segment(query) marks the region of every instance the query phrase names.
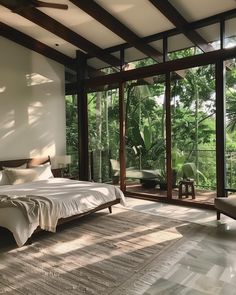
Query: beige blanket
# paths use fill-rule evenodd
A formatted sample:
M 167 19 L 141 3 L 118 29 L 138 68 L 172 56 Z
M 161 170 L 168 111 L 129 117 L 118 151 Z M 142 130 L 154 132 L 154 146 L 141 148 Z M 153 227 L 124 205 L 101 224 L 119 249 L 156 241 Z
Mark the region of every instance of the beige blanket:
M 38 222 L 40 227 L 45 230 L 54 232 L 56 231 L 56 227 L 58 220 L 58 212 L 59 208 L 55 202 L 53 203 L 48 197 L 42 196 L 27 195 L 23 196 L 9 195 L 0 195 L 0 208 L 15 207 L 20 208 L 29 223 L 33 224 Z

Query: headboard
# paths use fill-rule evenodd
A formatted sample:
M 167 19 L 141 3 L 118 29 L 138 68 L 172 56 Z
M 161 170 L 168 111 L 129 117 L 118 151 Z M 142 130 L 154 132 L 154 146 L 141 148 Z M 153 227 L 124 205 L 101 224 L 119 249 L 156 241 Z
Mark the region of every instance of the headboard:
M 51 163 L 50 158 L 50 156 L 47 157 L 37 158 L 22 159 L 8 160 L 6 160 L 0 161 L 0 170 L 3 170 L 3 167 L 15 167 L 20 166 L 26 163 L 28 168 L 37 165 L 44 164 L 48 162 Z

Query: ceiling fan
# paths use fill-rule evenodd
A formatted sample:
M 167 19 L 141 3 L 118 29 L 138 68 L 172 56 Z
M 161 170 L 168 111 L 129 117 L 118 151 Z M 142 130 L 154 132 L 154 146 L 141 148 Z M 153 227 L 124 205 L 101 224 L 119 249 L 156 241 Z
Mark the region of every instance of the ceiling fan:
M 0 4 L 11 6 L 13 12 L 18 12 L 16 11 L 22 10 L 26 8 L 35 8 L 42 7 L 58 9 L 66 10 L 68 9 L 68 5 L 59 3 L 54 3 L 37 0 L 0 0 Z

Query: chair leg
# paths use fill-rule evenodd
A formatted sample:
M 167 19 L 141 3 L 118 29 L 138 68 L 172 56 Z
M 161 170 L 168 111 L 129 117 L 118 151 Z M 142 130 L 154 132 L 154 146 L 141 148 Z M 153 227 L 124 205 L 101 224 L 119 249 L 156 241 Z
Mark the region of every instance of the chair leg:
M 192 199 L 195 199 L 196 197 L 195 192 L 195 188 L 193 183 L 192 188 Z
M 110 206 L 107 208 L 109 209 L 109 213 L 112 213 L 112 207 Z
M 220 220 L 220 211 L 217 210 L 216 214 L 217 212 L 217 220 Z
M 182 189 L 182 185 L 180 182 L 179 187 L 178 195 L 179 199 L 182 199 L 183 192 Z
M 185 184 L 185 195 L 187 199 L 189 195 L 189 188 L 188 184 Z

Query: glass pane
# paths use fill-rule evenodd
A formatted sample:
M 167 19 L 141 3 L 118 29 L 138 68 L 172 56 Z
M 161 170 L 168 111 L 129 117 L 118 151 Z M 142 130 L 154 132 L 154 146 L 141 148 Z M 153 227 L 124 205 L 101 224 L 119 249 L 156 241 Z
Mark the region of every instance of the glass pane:
M 127 82 L 125 91 L 126 99 L 126 167 L 127 191 L 156 194 L 166 195 L 166 170 L 165 147 L 165 106 L 164 93 L 165 89 L 163 76 L 151 77 L 141 81 L 131 81 Z
M 176 173 L 178 181 L 189 179 L 194 180 L 194 184 L 196 189 L 196 202 L 213 202 L 216 188 L 216 176 L 215 125 L 215 69 L 213 65 L 208 66 L 192 68 L 185 71 L 184 78 L 172 80 L 172 101 L 171 105 L 172 119 L 172 166 Z
M 110 182 L 115 176 L 112 171 L 110 159 L 119 159 L 119 93 L 118 89 L 111 89 L 102 91 L 87 94 L 88 96 L 89 137 L 90 170 L 91 179 L 97 182 Z
M 225 23 L 225 47 L 228 48 L 236 46 L 236 29 L 235 31 L 236 23 L 236 18 L 231 18 L 233 19 L 226 20 Z
M 72 156 L 71 157 L 71 163 L 69 169 L 70 169 L 69 174 L 73 177 L 78 178 L 78 126 L 77 105 L 77 100 L 75 95 L 68 95 L 64 98 L 66 99 L 66 132 L 67 150 L 67 154 Z
M 220 24 L 218 23 L 216 23 L 211 25 L 202 27 L 196 30 L 205 41 L 206 50 L 208 51 L 214 48 L 215 50 L 220 49 Z M 207 48 L 208 46 L 208 50 Z
M 125 49 L 124 59 L 125 57 L 125 65 L 124 69 L 125 71 L 130 70 L 137 68 L 144 67 L 150 65 L 156 64 L 157 62 L 157 61 L 149 57 L 147 59 L 146 55 L 137 49 L 133 47 Z M 156 48 L 158 47 L 154 46 L 152 47 Z M 160 51 L 158 48 L 157 51 Z M 161 46 L 161 50 L 162 52 L 162 48 Z
M 227 60 L 224 65 L 227 67 L 226 76 L 225 94 L 226 100 L 226 188 L 236 189 L 236 59 L 231 60 Z

